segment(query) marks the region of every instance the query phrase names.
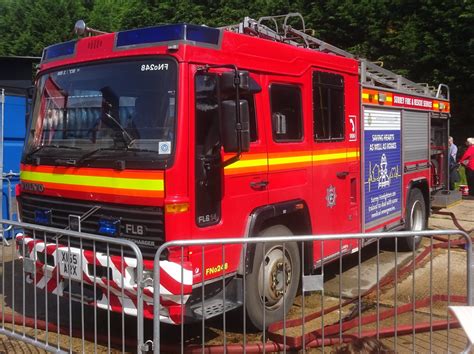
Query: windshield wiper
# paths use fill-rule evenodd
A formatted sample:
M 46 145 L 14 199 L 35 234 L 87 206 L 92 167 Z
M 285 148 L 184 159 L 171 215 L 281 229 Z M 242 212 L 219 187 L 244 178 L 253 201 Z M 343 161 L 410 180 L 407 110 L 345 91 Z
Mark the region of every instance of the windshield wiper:
M 120 137 L 121 136 L 127 148 L 128 148 L 134 143 L 136 139 L 132 138 L 130 134 L 127 131 L 115 117 L 106 112 L 104 112 L 104 117 L 103 115 L 102 119 L 106 124 L 110 124 L 110 125 L 121 133 Z
M 111 148 L 98 148 L 88 152 L 83 155 L 77 160 L 76 160 L 75 164 L 78 165 L 82 164 L 85 160 L 99 152 L 104 151 L 112 151 L 119 150 L 121 149 Z
M 81 148 L 72 146 L 62 145 L 52 144 L 54 145 L 43 145 L 36 147 L 36 148 L 25 155 L 25 159 L 29 159 L 30 158 L 35 154 L 41 150 L 42 150 L 45 148 L 67 149 L 79 150 L 83 150 Z
M 86 153 L 78 159 L 75 161 L 75 165 L 79 165 L 83 163 L 86 160 L 100 152 L 105 151 L 114 151 L 135 152 L 148 152 L 157 153 L 157 151 L 153 150 L 134 148 L 127 147 L 121 148 L 112 148 L 108 147 L 110 148 L 98 148 L 90 151 Z

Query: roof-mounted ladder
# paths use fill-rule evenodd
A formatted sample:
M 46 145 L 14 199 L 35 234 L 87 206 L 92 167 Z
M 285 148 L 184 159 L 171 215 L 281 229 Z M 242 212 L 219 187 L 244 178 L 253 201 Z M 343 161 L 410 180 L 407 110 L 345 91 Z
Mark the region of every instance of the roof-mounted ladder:
M 222 27 L 222 29 L 230 31 L 249 35 L 289 44 L 294 46 L 308 48 L 325 53 L 351 58 L 358 59 L 361 84 L 368 87 L 391 89 L 411 94 L 426 96 L 432 98 L 449 99 L 449 89 L 447 85 L 441 84 L 436 88 L 427 84 L 415 83 L 366 59 L 357 58 L 352 54 L 308 34 L 303 17 L 300 13 L 290 13 L 286 15 L 260 17 L 257 21 L 249 17 L 245 17 L 243 22 L 238 24 Z M 296 29 L 290 23 L 301 24 L 301 29 Z

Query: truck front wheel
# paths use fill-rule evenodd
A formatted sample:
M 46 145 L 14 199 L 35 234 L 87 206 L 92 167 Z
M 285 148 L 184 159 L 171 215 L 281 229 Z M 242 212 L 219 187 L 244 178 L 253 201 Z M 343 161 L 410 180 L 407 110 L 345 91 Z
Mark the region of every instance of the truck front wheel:
M 275 322 L 282 320 L 288 312 L 293 304 L 298 288 L 301 270 L 301 264 L 297 242 L 286 242 L 285 244 L 279 243 L 257 243 L 253 259 L 252 270 L 246 277 L 246 312 L 248 317 L 251 322 L 257 329 L 262 330 Z M 274 225 L 262 231 L 258 236 L 292 236 L 291 232 L 286 226 L 280 225 Z

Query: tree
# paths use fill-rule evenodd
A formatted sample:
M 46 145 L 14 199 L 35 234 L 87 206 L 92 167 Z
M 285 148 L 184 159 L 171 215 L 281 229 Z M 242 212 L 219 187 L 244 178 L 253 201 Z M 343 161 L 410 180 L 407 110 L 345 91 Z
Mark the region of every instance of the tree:
M 442 82 L 448 84 L 451 88 L 453 107 L 453 126 L 460 130 L 472 120 L 471 104 L 474 100 L 473 86 L 474 76 L 474 2 L 465 0 L 317 0 L 258 0 L 251 2 L 239 0 L 55 0 L 0 0 L 0 55 L 40 55 L 44 46 L 76 38 L 72 31 L 75 21 L 82 18 L 91 27 L 106 31 L 115 31 L 161 24 L 185 22 L 217 27 L 239 22 L 245 16 L 256 18 L 267 15 L 276 15 L 299 11 L 304 15 L 307 28 L 313 28 L 315 35 L 325 41 L 373 61 L 382 61 L 384 67 L 403 75 L 414 81 L 435 84 Z
M 76 20 L 85 15 L 85 9 L 81 0 L 49 0 L 33 1 L 25 0 L 7 1 L 3 0 L 1 4 L 2 10 L 4 15 L 0 18 L 0 33 L 2 33 L 0 44 L 0 55 L 15 55 L 40 56 L 42 52 L 43 48 L 54 43 L 68 40 L 74 37 L 73 32 L 73 26 Z

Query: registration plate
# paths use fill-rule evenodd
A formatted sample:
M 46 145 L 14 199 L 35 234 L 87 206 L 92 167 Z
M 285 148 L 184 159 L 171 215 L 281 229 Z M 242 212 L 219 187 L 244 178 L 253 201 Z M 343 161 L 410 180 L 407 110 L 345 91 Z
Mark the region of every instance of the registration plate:
M 82 280 L 82 273 L 80 267 L 80 254 L 71 250 L 71 252 L 67 251 L 63 251 L 59 250 L 60 260 L 59 264 L 60 270 L 60 274 L 64 277 L 69 278 L 80 281 Z

